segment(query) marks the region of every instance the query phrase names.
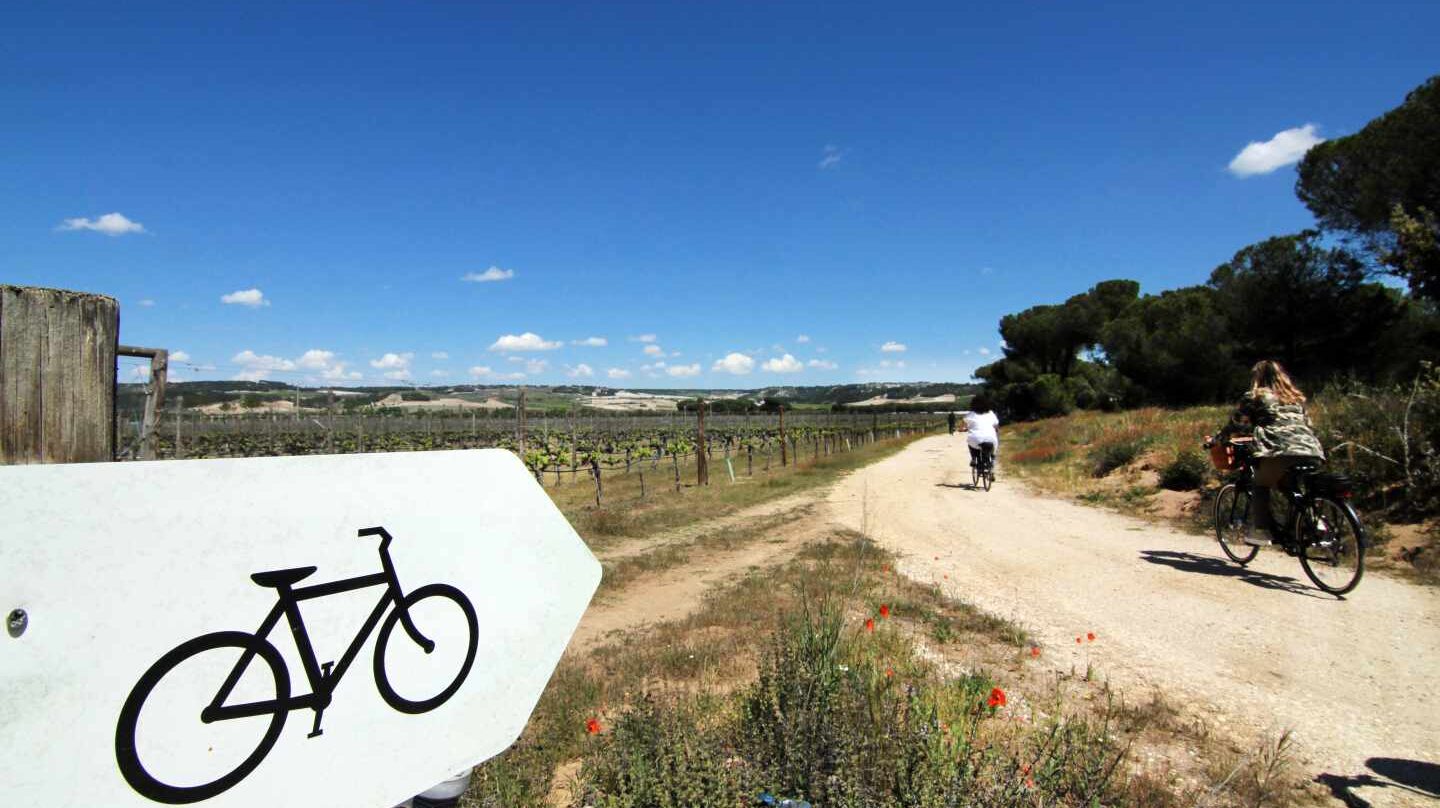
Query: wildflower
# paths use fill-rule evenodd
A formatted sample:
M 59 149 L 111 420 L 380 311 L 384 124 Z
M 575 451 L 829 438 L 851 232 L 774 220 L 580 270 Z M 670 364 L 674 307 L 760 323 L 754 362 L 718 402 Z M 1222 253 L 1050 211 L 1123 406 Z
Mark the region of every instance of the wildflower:
M 599 722 L 596 718 L 592 717 L 586 721 L 586 732 L 591 735 L 598 735 L 601 731 L 601 726 Z
M 989 707 L 996 708 L 1005 706 L 1007 700 L 1005 692 L 996 686 L 991 692 L 987 704 Z
M 1077 635 L 1076 640 L 1075 640 L 1077 644 L 1081 644 L 1083 640 L 1083 638 Z
M 893 678 L 894 674 L 893 668 L 887 668 L 885 674 L 886 678 Z
M 874 632 L 875 623 L 873 618 L 867 618 L 865 625 L 865 630 L 868 632 Z
M 1038 658 L 1040 655 L 1040 650 L 1038 646 L 1031 646 L 1030 653 L 1033 658 Z
M 1027 789 L 1032 789 L 1032 790 L 1036 788 L 1036 784 L 1033 777 L 1027 777 L 1025 781 L 1025 785 Z
M 879 613 L 882 618 L 888 619 L 891 612 L 890 607 L 886 604 L 882 604 L 880 607 Z
M 882 568 L 882 573 L 887 574 L 891 571 L 888 565 L 883 565 Z
M 1088 632 L 1086 636 L 1088 640 L 1092 642 L 1096 640 L 1096 635 L 1092 632 Z

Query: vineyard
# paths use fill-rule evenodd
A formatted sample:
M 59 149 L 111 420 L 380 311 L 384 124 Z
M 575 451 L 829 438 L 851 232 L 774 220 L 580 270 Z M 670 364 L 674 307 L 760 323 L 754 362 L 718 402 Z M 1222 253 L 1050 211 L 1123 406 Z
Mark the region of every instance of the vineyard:
M 210 416 L 170 412 L 161 419 L 156 430 L 156 456 L 160 459 L 229 458 L 350 453 L 501 448 L 515 452 L 542 483 L 552 474 L 557 484 L 566 474 L 592 476 L 599 492 L 601 474 L 667 467 L 679 486 L 682 461 L 693 458 L 704 483 L 709 462 L 722 463 L 731 478 L 845 452 L 882 440 L 929 432 L 945 425 L 945 414 L 928 413 L 878 414 L 812 412 L 708 416 L 678 412 L 667 417 L 590 415 L 494 418 L 453 413 L 395 416 L 350 414 Z M 132 459 L 140 439 L 140 424 L 126 420 L 118 425 L 122 459 Z

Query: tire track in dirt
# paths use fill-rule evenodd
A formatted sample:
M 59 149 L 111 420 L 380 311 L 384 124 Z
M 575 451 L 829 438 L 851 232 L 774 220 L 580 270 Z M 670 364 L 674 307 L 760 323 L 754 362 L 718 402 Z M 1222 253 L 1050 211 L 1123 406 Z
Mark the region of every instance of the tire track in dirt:
M 898 571 L 916 580 L 938 583 L 949 595 L 1024 625 L 1047 647 L 1046 658 L 1063 670 L 1085 671 L 1088 666 L 1130 695 L 1158 689 L 1240 739 L 1293 727 L 1307 771 L 1350 778 L 1368 774 L 1367 759 L 1392 758 L 1433 765 L 1440 763 L 1440 701 L 1435 678 L 1440 669 L 1440 591 L 1371 573 L 1345 602 L 1312 588 L 1295 559 L 1267 550 L 1245 571 L 1225 560 L 1213 540 L 1031 492 L 1003 474 L 992 492 L 971 491 L 963 437 L 931 436 L 839 482 L 828 495 L 830 517 L 901 554 Z M 1397 788 L 1365 788 L 1363 794 L 1376 805 L 1436 804 Z M 1098 641 L 1076 645 L 1076 637 L 1094 631 Z

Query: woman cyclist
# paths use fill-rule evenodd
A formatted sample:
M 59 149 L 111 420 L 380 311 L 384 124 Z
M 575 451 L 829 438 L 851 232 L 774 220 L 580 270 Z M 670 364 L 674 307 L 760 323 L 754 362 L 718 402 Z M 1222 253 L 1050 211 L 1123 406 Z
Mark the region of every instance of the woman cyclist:
M 966 434 L 972 467 L 977 465 L 984 454 L 988 451 L 992 466 L 998 450 L 998 417 L 992 410 L 987 398 L 983 396 L 976 396 L 971 403 L 972 411 L 964 414 L 964 425 L 962 429 Z
M 1220 432 L 1219 439 L 1223 440 L 1234 434 L 1250 434 L 1253 438 L 1253 457 L 1256 461 L 1254 497 L 1249 512 L 1249 529 L 1246 543 L 1257 546 L 1269 545 L 1275 529 L 1270 503 L 1271 488 L 1278 485 L 1293 466 L 1303 462 L 1325 461 L 1324 451 L 1310 424 L 1305 408 L 1305 397 L 1279 363 L 1272 360 L 1263 360 L 1253 365 L 1251 388 L 1242 398 L 1230 421 Z

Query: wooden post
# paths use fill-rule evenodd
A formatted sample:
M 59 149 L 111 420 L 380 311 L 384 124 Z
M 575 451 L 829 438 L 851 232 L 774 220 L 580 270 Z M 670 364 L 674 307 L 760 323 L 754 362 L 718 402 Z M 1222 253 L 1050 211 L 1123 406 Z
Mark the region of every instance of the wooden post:
M 697 400 L 697 485 L 708 485 L 708 460 L 706 450 L 705 423 L 705 414 L 706 404 L 703 398 Z
M 779 431 L 782 467 L 786 466 L 788 462 L 788 456 L 784 420 L 784 415 L 785 409 L 782 403 L 779 407 Z
M 119 356 L 150 358 L 150 380 L 147 386 L 147 394 L 141 431 L 139 451 L 138 455 L 140 460 L 156 460 L 156 448 L 158 440 L 159 418 L 163 408 L 168 370 L 168 351 L 164 349 L 145 348 L 121 345 L 116 347 Z
M 0 464 L 24 464 L 110 461 L 114 458 L 116 430 L 115 406 L 116 356 L 119 316 L 118 302 L 106 296 L 62 290 L 0 285 Z
M 175 427 L 174 450 L 173 456 L 177 459 L 183 459 L 185 455 L 182 437 L 183 401 L 183 396 L 177 396 L 175 406 Z
M 590 466 L 595 486 L 595 500 L 597 508 L 601 506 L 602 494 L 601 469 L 597 458 L 592 457 L 590 461 Z
M 516 436 L 519 454 L 523 460 L 525 456 L 525 427 L 526 391 L 523 385 L 520 390 L 518 407 L 516 413 Z

